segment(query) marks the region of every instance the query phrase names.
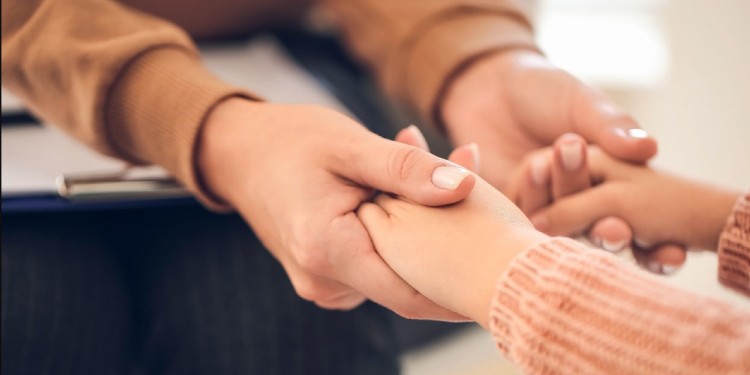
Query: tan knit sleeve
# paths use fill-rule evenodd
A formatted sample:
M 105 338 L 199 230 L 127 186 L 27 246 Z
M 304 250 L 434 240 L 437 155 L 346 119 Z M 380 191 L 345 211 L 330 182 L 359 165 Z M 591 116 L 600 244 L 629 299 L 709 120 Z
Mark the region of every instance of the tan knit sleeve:
M 728 219 L 725 228 L 720 237 L 718 249 L 719 269 L 719 279 L 722 284 L 750 296 L 750 191 L 744 195 L 739 197 L 735 205 L 733 212 Z
M 203 119 L 212 106 L 227 96 L 241 95 L 252 99 L 252 94 L 226 84 L 215 77 L 202 66 L 197 51 L 188 36 L 174 25 L 131 9 L 110 0 L 2 0 L 2 83 L 24 101 L 34 113 L 48 123 L 60 127 L 79 140 L 103 153 L 137 163 L 156 163 L 166 168 L 207 203 L 211 203 L 201 189 L 195 170 L 194 149 Z
M 659 279 L 609 254 L 589 249 L 572 240 L 557 238 L 533 246 L 515 259 L 500 279 L 490 313 L 490 328 L 500 350 L 529 374 L 673 374 L 677 375 L 750 374 L 750 312 L 716 299 L 698 295 L 669 286 Z
M 367 64 L 373 68 L 382 85 L 392 96 L 417 110 L 424 120 L 435 123 L 438 119 L 436 108 L 451 79 L 473 60 L 491 52 L 513 48 L 536 49 L 527 10 L 528 2 L 519 0 L 426 0 L 414 1 L 392 0 L 325 0 L 336 17 L 350 48 Z

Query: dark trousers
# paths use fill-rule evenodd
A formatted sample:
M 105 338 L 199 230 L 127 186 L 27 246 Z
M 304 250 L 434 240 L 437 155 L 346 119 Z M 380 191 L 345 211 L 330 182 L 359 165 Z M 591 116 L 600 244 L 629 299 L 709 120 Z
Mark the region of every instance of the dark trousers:
M 297 297 L 280 265 L 267 252 L 237 215 L 213 215 L 198 207 L 102 212 L 4 215 L 2 219 L 2 375 L 29 374 L 398 374 L 398 359 L 390 312 L 369 303 L 351 312 L 325 311 Z

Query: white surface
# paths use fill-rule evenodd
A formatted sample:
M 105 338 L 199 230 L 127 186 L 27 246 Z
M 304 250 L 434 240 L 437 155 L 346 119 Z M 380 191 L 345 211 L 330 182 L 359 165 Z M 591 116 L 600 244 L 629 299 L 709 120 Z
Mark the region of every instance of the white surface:
M 57 191 L 55 183 L 56 177 L 62 174 L 85 174 L 120 171 L 126 167 L 124 162 L 100 155 L 79 143 L 57 129 L 38 127 L 15 127 L 2 129 L 2 196 L 18 195 L 40 193 L 53 193 Z
M 537 18 L 537 33 L 540 46 L 552 62 L 584 80 L 602 87 L 621 88 L 650 88 L 658 86 L 667 78 L 669 63 L 667 44 L 658 16 L 663 1 L 640 1 L 636 2 L 608 1 L 604 4 L 590 1 L 572 0 L 541 1 Z
M 295 103 L 316 104 L 330 107 L 343 112 L 348 112 L 334 97 L 305 71 L 293 61 L 272 36 L 254 38 L 251 42 L 244 45 L 220 46 L 201 49 L 204 62 L 208 68 L 227 81 L 239 86 L 246 88 L 270 101 L 286 103 Z

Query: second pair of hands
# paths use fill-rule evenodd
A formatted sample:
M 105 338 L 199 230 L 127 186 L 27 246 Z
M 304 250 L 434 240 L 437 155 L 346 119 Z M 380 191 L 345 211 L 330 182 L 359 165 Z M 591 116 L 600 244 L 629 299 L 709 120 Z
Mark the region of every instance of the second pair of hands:
M 625 219 L 640 238 L 653 243 L 675 242 L 698 248 L 712 249 L 716 247 L 725 222 L 739 194 L 615 159 L 593 146 L 587 147 L 584 140 L 577 135 L 567 134 L 560 137 L 553 146 L 534 152 L 533 161 L 524 163 L 511 182 L 512 190 L 525 185 L 529 172 L 541 160 L 549 166 L 551 175 L 535 192 L 523 191 L 527 199 L 535 194 L 556 197 L 550 205 L 539 207 L 534 216 L 537 228 L 513 202 L 482 179 L 478 179 L 475 188 L 465 200 L 448 207 L 426 207 L 402 198 L 384 194 L 377 196 L 372 203 L 363 204 L 358 212 L 380 255 L 399 275 L 422 294 L 439 304 L 487 327 L 490 306 L 498 279 L 516 257 L 535 243 L 549 239 L 539 228 L 552 235 L 579 232 L 601 218 L 612 215 Z M 563 156 L 571 143 L 579 146 L 581 166 L 573 172 L 564 169 Z M 670 264 L 674 259 L 658 259 L 685 253 L 664 251 L 653 255 L 663 264 Z M 403 130 L 396 139 L 412 144 L 419 144 L 409 132 Z M 466 159 L 456 158 L 457 162 L 466 163 Z M 517 189 L 513 194 L 517 197 L 521 194 Z
M 321 107 L 258 103 L 237 99 L 227 99 L 208 116 L 198 147 L 199 170 L 207 189 L 242 215 L 272 254 L 280 261 L 299 295 L 325 308 L 350 309 L 369 298 L 406 317 L 461 321 L 462 316 L 439 306 L 423 296 L 391 269 L 378 254 L 355 210 L 377 190 L 390 192 L 428 206 L 446 205 L 463 200 L 476 184 L 474 175 L 417 148 L 382 139 L 347 117 Z M 655 143 L 649 138 L 628 137 L 628 130 L 637 126 L 595 92 L 572 77 L 548 64 L 541 56 L 525 51 L 510 51 L 486 57 L 473 64 L 449 86 L 439 106 L 447 132 L 458 145 L 475 140 L 483 150 L 484 176 L 494 185 L 502 188 L 512 167 L 518 165 L 526 153 L 551 142 L 562 133 L 574 131 L 601 145 L 614 155 L 643 161 L 655 153 Z

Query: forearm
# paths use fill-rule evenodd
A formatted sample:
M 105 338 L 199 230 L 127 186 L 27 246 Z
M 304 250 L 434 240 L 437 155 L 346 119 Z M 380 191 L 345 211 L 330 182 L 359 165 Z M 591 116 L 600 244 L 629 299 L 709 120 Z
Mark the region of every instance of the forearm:
M 500 349 L 530 374 L 600 373 L 679 374 L 711 374 L 744 373 L 750 371 L 750 313 L 718 300 L 693 294 L 668 286 L 656 277 L 647 274 L 611 255 L 589 249 L 569 239 L 552 239 L 532 247 L 515 259 L 500 279 L 490 315 L 491 330 Z
M 197 51 L 186 34 L 171 24 L 107 0 L 50 0 L 33 2 L 14 0 L 3 0 L 2 54 L 2 83 L 24 100 L 31 110 L 47 123 L 60 127 L 81 141 L 101 152 L 137 163 L 159 163 L 194 191 L 199 192 L 193 161 L 194 148 L 204 116 L 216 102 L 229 95 L 249 95 L 216 79 L 201 65 Z

